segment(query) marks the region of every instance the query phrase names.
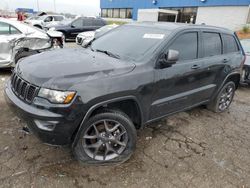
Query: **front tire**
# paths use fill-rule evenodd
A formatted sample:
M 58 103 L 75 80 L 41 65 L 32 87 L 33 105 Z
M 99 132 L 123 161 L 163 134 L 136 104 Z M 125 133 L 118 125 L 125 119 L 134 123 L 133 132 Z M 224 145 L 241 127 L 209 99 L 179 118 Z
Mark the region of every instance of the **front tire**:
M 81 162 L 88 164 L 99 164 L 106 165 L 104 164 L 122 163 L 126 161 L 130 158 L 134 151 L 136 147 L 136 130 L 134 125 L 130 119 L 124 114 L 117 111 L 110 112 L 106 112 L 98 114 L 94 116 L 89 119 L 80 133 L 80 136 L 78 140 L 76 145 L 73 150 L 75 157 Z
M 230 81 L 224 85 L 216 97 L 207 107 L 210 110 L 217 113 L 221 113 L 226 111 L 230 106 L 233 100 L 235 93 L 236 87 L 234 82 Z

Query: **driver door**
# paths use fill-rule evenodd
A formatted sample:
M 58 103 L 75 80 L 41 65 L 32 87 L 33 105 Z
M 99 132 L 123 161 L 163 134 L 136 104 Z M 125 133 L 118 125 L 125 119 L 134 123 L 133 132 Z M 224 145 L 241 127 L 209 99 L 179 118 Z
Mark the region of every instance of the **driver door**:
M 152 97 L 152 101 L 150 115 L 150 119 L 156 119 L 167 115 L 176 112 L 181 111 L 196 105 L 208 99 L 212 91 L 213 85 L 206 85 L 204 81 L 208 75 L 205 74 L 203 62 L 201 58 L 199 58 L 201 42 L 199 39 L 200 37 L 199 31 L 188 31 L 177 35 L 166 49 L 166 51 L 170 50 L 175 50 L 179 52 L 179 59 L 176 63 L 169 67 L 159 69 L 155 69 L 155 89 L 154 93 Z
M 21 36 L 22 35 L 20 31 L 18 30 L 13 26 L 9 24 L 2 22 L 0 22 L 0 67 L 4 67 L 9 65 L 11 61 L 12 52 L 15 39 Z

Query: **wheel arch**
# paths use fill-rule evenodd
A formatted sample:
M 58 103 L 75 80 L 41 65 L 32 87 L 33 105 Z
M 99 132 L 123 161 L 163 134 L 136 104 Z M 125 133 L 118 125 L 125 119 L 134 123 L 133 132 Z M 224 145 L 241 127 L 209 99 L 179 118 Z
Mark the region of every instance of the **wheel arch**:
M 240 73 L 232 73 L 230 74 L 226 77 L 226 78 L 223 83 L 223 85 L 228 82 L 231 81 L 233 81 L 235 83 L 236 89 L 239 87 L 241 77 Z
M 225 84 L 229 81 L 233 81 L 235 83 L 236 89 L 238 88 L 241 76 L 239 72 L 233 72 L 229 74 L 228 74 L 225 79 L 224 79 L 222 83 L 218 88 L 218 89 L 213 95 L 211 99 L 213 100 L 218 94 Z
M 38 24 L 36 24 L 32 26 L 37 27 L 41 29 L 42 29 L 42 26 Z
M 124 112 L 124 107 L 121 108 L 120 109 L 118 104 L 122 103 L 123 104 L 127 103 L 128 106 L 125 107 L 132 107 L 128 105 L 131 105 L 133 102 L 134 107 L 136 107 L 136 113 L 138 116 L 136 122 L 136 128 L 142 128 L 143 120 L 143 114 L 140 104 L 139 106 L 139 102 L 135 96 L 128 96 L 124 97 L 121 97 L 105 101 L 98 103 L 94 105 L 88 110 L 83 119 L 80 125 L 73 136 L 73 142 L 72 146 L 73 148 L 76 144 L 78 139 L 79 139 L 80 131 L 81 131 L 83 127 L 85 122 L 91 117 L 96 114 L 100 112 L 102 112 L 108 109 L 120 110 L 131 118 L 134 124 L 135 119 L 130 116 L 126 110 Z

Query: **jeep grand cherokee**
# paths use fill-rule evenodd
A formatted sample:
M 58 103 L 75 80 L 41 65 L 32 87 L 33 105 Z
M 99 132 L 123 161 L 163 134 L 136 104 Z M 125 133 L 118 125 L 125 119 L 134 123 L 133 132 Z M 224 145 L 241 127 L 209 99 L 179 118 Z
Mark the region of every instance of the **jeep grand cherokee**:
M 121 162 L 127 161 L 136 148 L 136 130 L 142 128 L 146 125 L 163 117 L 201 105 L 205 105 L 214 112 L 223 112 L 228 109 L 233 99 L 236 88 L 239 84 L 241 68 L 245 60 L 245 56 L 239 41 L 234 33 L 226 29 L 200 25 L 167 24 L 163 23 L 131 23 L 117 28 L 92 42 L 87 48 L 77 49 L 66 49 L 48 52 L 26 58 L 17 65 L 10 80 L 6 83 L 5 94 L 8 102 L 21 118 L 25 119 L 30 130 L 40 138 L 43 142 L 56 145 L 70 145 L 76 157 L 79 161 L 91 164 L 99 164 Z

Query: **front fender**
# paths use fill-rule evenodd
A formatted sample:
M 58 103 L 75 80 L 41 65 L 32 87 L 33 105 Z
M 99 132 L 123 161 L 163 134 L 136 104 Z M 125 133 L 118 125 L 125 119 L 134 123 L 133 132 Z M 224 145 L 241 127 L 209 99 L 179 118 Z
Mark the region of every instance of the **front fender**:
M 135 101 L 139 109 L 141 117 L 141 121 L 143 122 L 143 113 L 140 104 L 138 100 L 135 96 L 123 96 L 125 97 L 121 97 L 108 100 L 98 103 L 89 108 L 82 121 L 78 129 L 73 141 L 72 147 L 74 147 L 76 144 L 80 136 L 80 133 L 83 128 L 84 124 L 86 123 L 88 119 L 95 110 L 102 106 L 105 106 L 111 103 L 116 102 L 127 100 L 129 100 L 130 99 Z

